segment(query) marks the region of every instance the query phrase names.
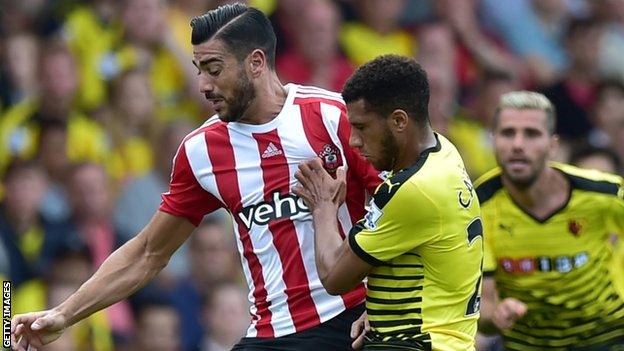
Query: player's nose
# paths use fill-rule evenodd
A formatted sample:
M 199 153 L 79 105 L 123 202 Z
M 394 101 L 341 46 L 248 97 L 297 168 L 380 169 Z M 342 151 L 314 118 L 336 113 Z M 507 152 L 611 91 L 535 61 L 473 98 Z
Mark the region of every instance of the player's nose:
M 361 137 L 352 131 L 351 131 L 349 139 L 349 145 L 353 148 L 360 149 L 362 146 L 363 145 Z
M 202 75 L 200 75 L 199 80 L 199 86 L 200 92 L 204 94 L 213 92 L 214 88 L 214 85 L 209 78 L 207 78 Z

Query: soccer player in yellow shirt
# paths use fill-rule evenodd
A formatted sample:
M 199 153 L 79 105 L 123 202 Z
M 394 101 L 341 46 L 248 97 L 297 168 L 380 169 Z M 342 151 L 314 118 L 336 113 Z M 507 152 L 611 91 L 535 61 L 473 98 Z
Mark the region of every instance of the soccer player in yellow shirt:
M 426 74 L 413 59 L 394 55 L 381 56 L 359 68 L 345 85 L 343 92 L 351 128 L 350 145 L 358 149 L 378 170 L 388 171 L 386 179 L 376 190 L 370 202 L 368 212 L 351 230 L 345 240 L 341 237 L 336 219 L 344 209 L 345 171 L 338 169 L 335 179 L 323 169 L 322 162 L 317 159 L 302 163 L 296 176 L 300 184 L 295 190 L 312 209 L 315 231 L 315 256 L 321 282 L 330 294 L 339 294 L 350 289 L 368 276 L 366 306 L 371 329 L 364 337 L 364 350 L 473 350 L 479 310 L 483 242 L 479 203 L 458 151 L 446 138 L 432 130 L 428 118 L 429 89 Z
M 477 193 L 481 202 L 485 240 L 483 296 L 480 329 L 484 332 L 502 332 L 506 350 L 572 350 L 576 351 L 621 350 L 624 344 L 624 293 L 622 285 L 624 267 L 611 265 L 612 248 L 608 240 L 609 232 L 624 233 L 624 189 L 621 177 L 595 171 L 582 170 L 569 165 L 548 162 L 549 156 L 554 152 L 557 142 L 555 134 L 555 113 L 551 103 L 545 96 L 533 92 L 522 91 L 508 93 L 502 96 L 494 116 L 493 127 L 495 151 L 499 167 L 476 181 Z

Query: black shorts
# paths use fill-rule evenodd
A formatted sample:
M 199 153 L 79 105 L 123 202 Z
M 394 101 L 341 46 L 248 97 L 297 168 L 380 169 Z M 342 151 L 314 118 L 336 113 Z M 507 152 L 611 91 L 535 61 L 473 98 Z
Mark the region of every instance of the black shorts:
M 333 351 L 352 350 L 351 346 L 352 340 L 350 336 L 351 324 L 360 317 L 365 310 L 364 303 L 350 309 L 346 310 L 337 316 L 317 326 L 301 332 L 292 334 L 277 338 L 242 338 L 239 343 L 232 348 L 233 351 L 258 351 L 262 350 L 281 351 L 316 351 L 331 350 Z

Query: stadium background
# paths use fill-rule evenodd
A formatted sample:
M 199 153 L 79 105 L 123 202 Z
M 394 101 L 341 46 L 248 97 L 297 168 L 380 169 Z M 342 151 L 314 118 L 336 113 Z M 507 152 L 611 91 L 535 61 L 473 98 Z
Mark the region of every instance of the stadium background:
M 171 161 L 181 138 L 211 115 L 208 104 L 198 92 L 190 42 L 189 19 L 227 1 L 191 0 L 1 0 L 0 23 L 0 226 L 0 276 L 14 282 L 14 313 L 43 309 L 58 304 L 87 278 L 109 253 L 140 230 L 160 203 L 160 193 L 166 190 Z M 277 69 L 282 81 L 315 85 L 338 91 L 356 66 L 384 52 L 415 56 L 429 74 L 431 93 L 430 116 L 434 127 L 457 144 L 473 179 L 495 165 L 487 127 L 500 94 L 511 90 L 530 89 L 544 92 L 556 105 L 562 144 L 556 159 L 622 174 L 620 160 L 624 158 L 624 1 L 616 0 L 253 0 L 248 2 L 269 14 L 278 35 Z M 128 301 L 116 305 L 76 325 L 45 350 L 227 350 L 244 332 L 249 318 L 244 281 L 226 213 L 219 212 L 208 217 L 158 278 Z M 480 350 L 496 350 L 496 339 L 480 339 Z

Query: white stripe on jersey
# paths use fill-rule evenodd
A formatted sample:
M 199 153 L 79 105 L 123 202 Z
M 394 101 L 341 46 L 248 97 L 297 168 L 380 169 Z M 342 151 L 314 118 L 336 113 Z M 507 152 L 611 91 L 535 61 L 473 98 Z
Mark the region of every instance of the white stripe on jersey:
M 214 195 L 222 203 L 224 203 L 223 199 L 219 193 L 215 178 L 212 174 L 212 164 L 208 156 L 207 145 L 204 133 L 199 133 L 186 140 L 185 144 L 186 154 L 194 176 L 203 189 Z
M 267 300 L 271 302 L 269 309 L 272 313 L 271 322 L 275 332 L 275 337 L 295 333 L 295 327 L 288 308 L 287 296 L 284 292 L 286 287 L 283 277 L 283 269 L 279 254 L 273 243 L 273 238 L 267 224 L 261 225 L 253 223 L 249 235 L 254 251 L 261 265 L 267 294 Z M 244 136 L 230 139 L 233 147 L 235 163 L 237 167 L 238 184 L 241 194 L 242 208 L 264 202 L 264 182 L 260 164 L 261 160 L 257 142 L 250 136 Z M 250 300 L 253 304 L 254 299 L 252 293 L 249 294 Z M 238 135 L 234 132 L 230 131 L 230 135 Z M 234 212 L 232 216 L 238 216 Z

